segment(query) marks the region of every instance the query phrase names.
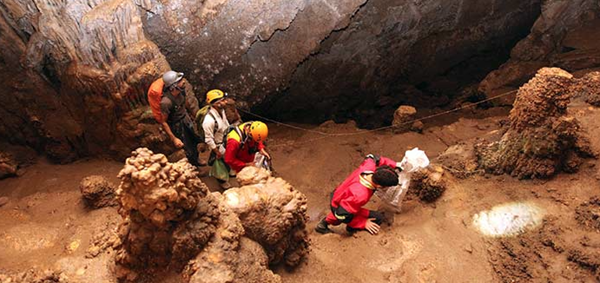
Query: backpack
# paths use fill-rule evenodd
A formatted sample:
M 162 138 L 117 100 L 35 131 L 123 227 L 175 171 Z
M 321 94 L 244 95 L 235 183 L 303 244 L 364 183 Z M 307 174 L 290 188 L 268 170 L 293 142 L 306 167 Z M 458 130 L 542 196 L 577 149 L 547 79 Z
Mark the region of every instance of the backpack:
M 243 147 L 245 142 L 246 142 L 247 136 L 244 135 L 244 134 L 239 128 L 240 125 L 248 123 L 252 123 L 251 122 L 248 122 L 237 125 L 230 125 L 226 130 L 224 135 L 223 144 L 224 147 L 227 148 L 227 144 L 228 136 L 231 131 L 235 131 L 238 135 L 240 138 L 240 148 L 242 148 Z
M 163 79 L 159 78 L 151 84 L 150 88 L 149 88 L 147 96 L 148 96 L 148 101 L 152 112 L 155 119 L 158 123 L 166 122 L 166 117 L 163 117 L 161 112 L 160 105 L 163 93 L 164 83 Z
M 205 105 L 205 106 L 198 110 L 195 117 L 195 122 L 197 130 L 197 133 L 202 142 L 205 142 L 205 133 L 202 125 L 204 121 L 207 114 L 212 115 L 209 111 L 210 111 L 210 105 Z M 215 118 L 215 127 L 217 126 L 217 122 Z

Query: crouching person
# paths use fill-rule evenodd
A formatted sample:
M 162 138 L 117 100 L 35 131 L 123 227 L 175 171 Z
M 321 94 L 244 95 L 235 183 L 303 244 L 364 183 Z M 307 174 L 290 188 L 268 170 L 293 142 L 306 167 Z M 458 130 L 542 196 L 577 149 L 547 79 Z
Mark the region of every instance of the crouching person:
M 365 230 L 374 235 L 378 233 L 383 219 L 383 214 L 363 208 L 371 198 L 375 190 L 386 187 L 398 185 L 398 175 L 394 169 L 397 167 L 397 163 L 391 159 L 374 155 L 368 155 L 361 165 L 344 180 L 335 190 L 332 194 L 330 205 L 331 212 L 318 223 L 315 229 L 318 232 L 323 234 L 332 232 L 327 225 L 332 225 L 336 226 L 344 223 L 348 232 L 352 233 L 359 230 Z
M 269 160 L 271 159 L 270 155 L 266 152 L 264 142 L 268 135 L 268 128 L 265 123 L 257 121 L 249 121 L 241 124 L 230 131 L 227 136 L 225 159 L 226 164 L 237 173 L 247 166 L 253 166 L 257 152 L 263 155 Z

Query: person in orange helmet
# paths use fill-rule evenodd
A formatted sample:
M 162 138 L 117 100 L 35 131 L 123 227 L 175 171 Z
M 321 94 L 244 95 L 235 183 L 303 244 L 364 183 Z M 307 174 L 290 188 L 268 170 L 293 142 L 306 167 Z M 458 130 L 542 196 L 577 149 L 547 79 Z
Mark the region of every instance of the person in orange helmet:
M 258 121 L 252 121 L 243 123 L 236 127 L 228 133 L 227 137 L 225 157 L 225 163 L 231 168 L 237 172 L 247 166 L 252 166 L 257 152 L 263 155 L 269 160 L 271 159 L 270 155 L 265 149 L 264 141 L 265 141 L 268 135 L 268 128 L 265 123 Z

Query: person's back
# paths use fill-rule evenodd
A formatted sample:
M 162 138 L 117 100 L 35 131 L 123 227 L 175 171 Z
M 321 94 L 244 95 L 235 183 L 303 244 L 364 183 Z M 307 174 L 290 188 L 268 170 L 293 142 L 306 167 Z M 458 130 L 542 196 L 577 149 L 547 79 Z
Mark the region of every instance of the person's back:
M 266 152 L 264 143 L 263 142 L 267 137 L 268 133 L 268 129 L 265 123 L 254 121 L 250 121 L 239 125 L 235 130 L 232 130 L 228 133 L 225 158 L 225 162 L 234 170 L 238 172 L 245 167 L 251 165 L 254 161 L 257 153 L 263 154 L 266 158 L 270 160 L 270 155 Z
M 372 234 L 376 234 L 379 230 L 379 226 L 383 220 L 383 216 L 381 213 L 362 208 L 370 199 L 376 189 L 383 187 L 395 185 L 398 183 L 398 176 L 394 169 L 398 164 L 394 161 L 388 158 L 368 155 L 358 168 L 351 173 L 334 191 L 331 195 L 330 207 L 331 211 L 326 217 L 320 221 L 315 230 L 320 233 L 330 233 L 328 225 L 338 225 L 342 223 L 347 224 L 346 229 L 350 232 L 366 229 Z

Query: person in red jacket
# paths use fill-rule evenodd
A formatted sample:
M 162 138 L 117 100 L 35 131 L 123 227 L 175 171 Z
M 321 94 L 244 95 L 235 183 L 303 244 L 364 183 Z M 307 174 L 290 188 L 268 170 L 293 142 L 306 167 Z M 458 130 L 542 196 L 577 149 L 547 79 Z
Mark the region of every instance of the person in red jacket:
M 259 152 L 265 156 L 270 161 L 270 155 L 266 152 L 264 142 L 268 135 L 268 126 L 262 122 L 257 121 L 253 122 L 249 122 L 243 123 L 229 132 L 227 136 L 225 159 L 225 163 L 238 173 L 244 167 L 253 165 L 256 153 Z
M 368 210 L 363 207 L 370 199 L 376 189 L 398 185 L 398 175 L 394 169 L 398 167 L 396 162 L 391 159 L 370 154 L 355 171 L 350 174 L 335 190 L 332 194 L 330 205 L 331 210 L 329 214 L 316 225 L 315 230 L 323 234 L 332 232 L 327 225 L 332 225 L 336 226 L 342 223 L 346 223 L 346 230 L 351 233 L 360 230 L 366 230 L 373 235 L 378 233 L 382 222 L 384 218 L 382 213 L 375 211 Z

